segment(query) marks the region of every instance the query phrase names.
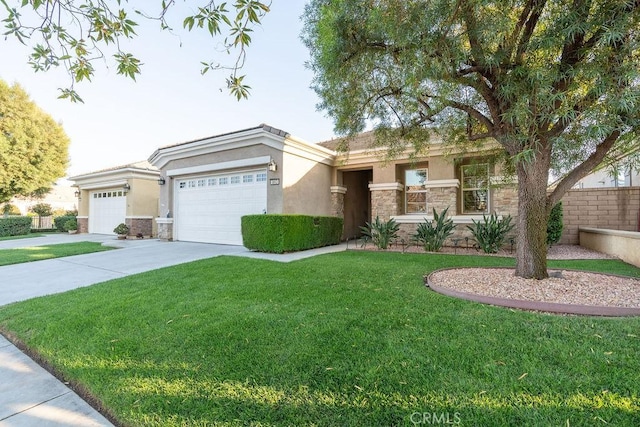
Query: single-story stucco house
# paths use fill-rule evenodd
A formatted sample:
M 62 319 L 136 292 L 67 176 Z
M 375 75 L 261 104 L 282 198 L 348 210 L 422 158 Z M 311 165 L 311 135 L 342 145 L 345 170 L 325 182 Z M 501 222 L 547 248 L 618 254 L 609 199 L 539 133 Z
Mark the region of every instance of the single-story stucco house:
M 158 183 L 160 172 L 147 161 L 143 161 L 75 176 L 70 178 L 77 190 L 78 202 L 78 231 L 82 233 L 109 234 L 114 234 L 113 230 L 119 223 L 124 223 L 130 227 L 129 235 L 141 234 L 146 237 L 157 235 L 155 221 L 158 216 L 158 202 L 160 190 Z
M 405 238 L 414 231 L 417 224 L 431 218 L 432 207 L 439 212 L 449 206 L 449 213 L 458 227 L 458 235 L 465 233 L 464 226 L 486 213 L 517 215 L 517 193 L 514 185 L 502 184 L 502 178 L 496 166 L 482 159 L 482 153 L 461 155 L 454 159 L 444 156 L 444 151 L 436 141 L 430 149 L 428 157 L 412 159 L 409 152 L 385 162 L 377 151 L 368 148 L 372 133 L 365 133 L 351 141 L 349 154 L 336 152 L 337 139 L 317 144 L 305 142 L 281 130 L 263 124 L 255 127 L 160 148 L 148 159 L 160 172 L 160 191 L 159 216 L 156 220 L 158 237 L 165 239 L 226 244 L 242 244 L 240 218 L 246 214 L 279 213 L 340 216 L 344 218 L 344 238 L 351 238 L 360 234 L 359 228 L 377 216 L 384 220 L 394 218 L 400 225 Z

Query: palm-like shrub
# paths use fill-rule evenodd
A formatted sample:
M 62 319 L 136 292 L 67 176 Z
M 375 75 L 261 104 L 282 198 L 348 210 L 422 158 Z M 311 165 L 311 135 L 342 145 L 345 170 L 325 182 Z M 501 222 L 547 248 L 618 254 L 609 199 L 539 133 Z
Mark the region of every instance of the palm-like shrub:
M 375 246 L 380 249 L 387 249 L 391 241 L 397 238 L 397 233 L 399 229 L 399 225 L 392 218 L 388 221 L 381 221 L 377 215 L 375 219 L 372 223 L 366 223 L 366 226 L 361 226 L 360 228 L 363 234 L 370 239 Z
M 455 226 L 452 219 L 447 217 L 448 208 L 446 208 L 439 216 L 434 207 L 433 212 L 433 220 L 422 223 L 419 224 L 414 235 L 414 239 L 424 247 L 425 251 L 434 252 L 439 252 L 446 240 L 453 232 Z
M 486 253 L 497 253 L 504 243 L 509 232 L 513 229 L 514 224 L 511 224 L 512 217 L 509 214 L 501 219 L 494 213 L 488 217 L 483 214 L 483 221 L 479 221 L 473 220 L 473 226 L 467 226 L 481 249 Z

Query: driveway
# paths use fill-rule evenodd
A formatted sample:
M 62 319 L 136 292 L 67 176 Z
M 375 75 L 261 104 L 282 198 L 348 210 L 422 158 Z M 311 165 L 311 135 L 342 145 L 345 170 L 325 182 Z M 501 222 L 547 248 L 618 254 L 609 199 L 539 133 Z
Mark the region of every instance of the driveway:
M 133 274 L 192 261 L 224 255 L 251 255 L 250 251 L 241 246 L 234 246 L 179 242 L 169 242 L 152 239 L 139 240 L 135 239 L 119 240 L 114 236 L 90 235 L 72 235 L 57 234 L 43 237 L 5 241 L 0 241 L 0 249 L 4 249 L 86 241 L 94 241 L 119 248 L 109 251 L 0 267 L 0 306 L 11 303 L 49 294 L 57 293 Z

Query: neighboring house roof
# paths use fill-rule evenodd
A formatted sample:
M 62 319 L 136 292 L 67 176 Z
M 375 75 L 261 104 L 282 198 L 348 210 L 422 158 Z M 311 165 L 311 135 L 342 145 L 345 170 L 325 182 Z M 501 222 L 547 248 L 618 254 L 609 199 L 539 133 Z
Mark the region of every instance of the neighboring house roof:
M 68 178 L 71 180 L 76 180 L 88 177 L 102 174 L 106 174 L 117 171 L 119 172 L 128 170 L 133 171 L 147 171 L 156 172 L 159 170 L 146 160 L 136 162 L 124 165 L 117 166 L 99 170 L 86 173 Z

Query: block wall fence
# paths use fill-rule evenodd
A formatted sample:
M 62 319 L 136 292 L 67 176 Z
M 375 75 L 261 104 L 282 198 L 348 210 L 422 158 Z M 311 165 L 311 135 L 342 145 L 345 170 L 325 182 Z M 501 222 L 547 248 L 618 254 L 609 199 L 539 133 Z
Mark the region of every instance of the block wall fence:
M 560 244 L 579 244 L 579 227 L 586 227 L 627 231 L 640 231 L 640 187 L 625 187 L 623 188 L 600 188 L 576 189 L 568 191 L 563 198 L 563 216 L 564 228 Z

